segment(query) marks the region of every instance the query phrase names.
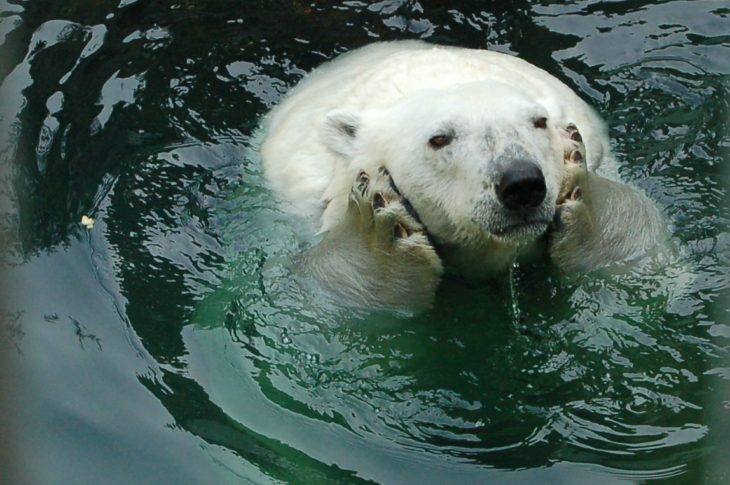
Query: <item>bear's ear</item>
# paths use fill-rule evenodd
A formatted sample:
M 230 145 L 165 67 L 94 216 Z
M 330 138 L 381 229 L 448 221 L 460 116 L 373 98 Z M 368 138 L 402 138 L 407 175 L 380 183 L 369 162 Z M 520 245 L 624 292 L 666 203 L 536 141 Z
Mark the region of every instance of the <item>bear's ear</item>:
M 336 154 L 351 159 L 355 153 L 354 143 L 361 124 L 361 118 L 358 113 L 343 111 L 332 111 L 326 117 L 321 128 L 320 135 L 321 142 L 330 150 Z

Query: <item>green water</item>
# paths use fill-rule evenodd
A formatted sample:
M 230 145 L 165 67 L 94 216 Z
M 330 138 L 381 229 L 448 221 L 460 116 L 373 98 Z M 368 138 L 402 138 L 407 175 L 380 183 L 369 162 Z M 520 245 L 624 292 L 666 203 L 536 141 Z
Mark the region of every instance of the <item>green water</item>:
M 727 454 L 730 431 L 730 346 L 728 195 L 730 8 L 724 1 L 425 2 L 125 1 L 1 1 L 0 6 L 0 240 L 3 250 L 0 350 L 5 358 L 8 441 L 14 470 L 0 467 L 0 483 L 336 483 L 366 481 L 385 483 L 572 483 L 662 480 L 677 483 L 728 483 Z M 510 275 L 483 284 L 450 279 L 441 286 L 434 309 L 418 316 L 345 310 L 287 285 L 286 261 L 308 244 L 312 229 L 290 217 L 265 186 L 254 147 L 257 122 L 306 71 L 337 54 L 373 41 L 409 38 L 516 53 L 562 78 L 607 119 L 622 177 L 647 191 L 671 219 L 676 255 L 650 256 L 632 266 L 563 279 L 544 261 L 519 264 Z M 97 219 L 91 232 L 78 223 L 84 214 Z

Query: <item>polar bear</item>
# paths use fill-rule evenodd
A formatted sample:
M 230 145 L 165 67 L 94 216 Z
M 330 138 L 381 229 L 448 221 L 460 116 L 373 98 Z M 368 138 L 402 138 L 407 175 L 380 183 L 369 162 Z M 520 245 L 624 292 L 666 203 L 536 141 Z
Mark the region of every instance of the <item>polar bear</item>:
M 303 269 L 330 290 L 367 304 L 384 306 L 428 302 L 444 269 L 461 275 L 488 276 L 506 268 L 519 250 L 548 235 L 552 260 L 568 271 L 583 270 L 635 255 L 656 243 L 664 232 L 661 213 L 649 199 L 631 187 L 597 175 L 596 168 L 611 160 L 605 127 L 594 111 L 564 84 L 546 72 L 518 58 L 500 53 L 408 41 L 374 44 L 349 53 L 312 71 L 266 119 L 261 150 L 265 174 L 276 190 L 303 212 L 319 216 L 322 241 L 300 259 Z

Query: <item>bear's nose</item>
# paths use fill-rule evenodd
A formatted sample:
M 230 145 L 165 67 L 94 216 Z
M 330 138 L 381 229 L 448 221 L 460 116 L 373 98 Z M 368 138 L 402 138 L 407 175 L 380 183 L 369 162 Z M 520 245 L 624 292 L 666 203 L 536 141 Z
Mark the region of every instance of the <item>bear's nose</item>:
M 546 189 L 545 180 L 542 172 L 538 166 L 531 162 L 519 160 L 510 164 L 503 174 L 496 188 L 498 198 L 504 206 L 511 210 L 523 210 L 535 208 L 543 202 L 546 194 Z

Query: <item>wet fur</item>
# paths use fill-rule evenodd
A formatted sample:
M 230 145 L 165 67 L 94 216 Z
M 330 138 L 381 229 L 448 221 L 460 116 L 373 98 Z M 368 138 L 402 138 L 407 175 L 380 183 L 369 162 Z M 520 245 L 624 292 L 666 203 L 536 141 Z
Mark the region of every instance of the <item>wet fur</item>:
M 296 264 L 298 277 L 317 291 L 324 290 L 346 305 L 374 308 L 423 308 L 431 303 L 445 265 L 457 273 L 487 276 L 506 268 L 519 249 L 548 233 L 550 257 L 565 272 L 586 271 L 639 255 L 667 238 L 663 217 L 652 201 L 632 187 L 600 176 L 594 170 L 609 157 L 608 140 L 599 117 L 567 87 L 545 72 L 518 59 L 491 52 L 434 46 L 413 42 L 379 43 L 356 51 L 318 69 L 293 90 L 289 98 L 270 114 L 262 151 L 266 175 L 285 197 L 320 216 L 320 242 L 300 256 Z M 518 218 L 500 203 L 494 191 L 503 170 L 520 159 L 536 164 L 545 176 L 547 196 L 533 215 L 539 223 L 500 237 Z M 428 138 L 445 133 L 454 139 L 445 149 L 429 149 Z M 363 184 L 360 172 L 365 171 L 369 184 Z M 387 201 L 385 208 L 376 194 Z
M 437 254 L 425 228 L 410 204 L 400 193 L 387 170 L 380 168 L 371 175 L 363 171 L 358 175 L 350 193 L 346 212 L 339 224 L 324 233 L 320 242 L 301 256 L 296 266 L 298 277 L 313 284 L 315 288 L 326 291 L 341 303 L 365 308 L 404 309 L 421 309 L 431 305 L 443 270 L 441 260 Z
M 584 272 L 603 267 L 611 263 L 628 260 L 642 255 L 654 248 L 659 248 L 668 238 L 666 221 L 657 206 L 641 192 L 634 188 L 587 171 L 582 171 L 574 175 L 573 184 L 581 189 L 581 197 L 577 200 L 567 200 L 557 210 L 555 227 L 549 234 L 549 252 L 552 262 L 567 273 Z

